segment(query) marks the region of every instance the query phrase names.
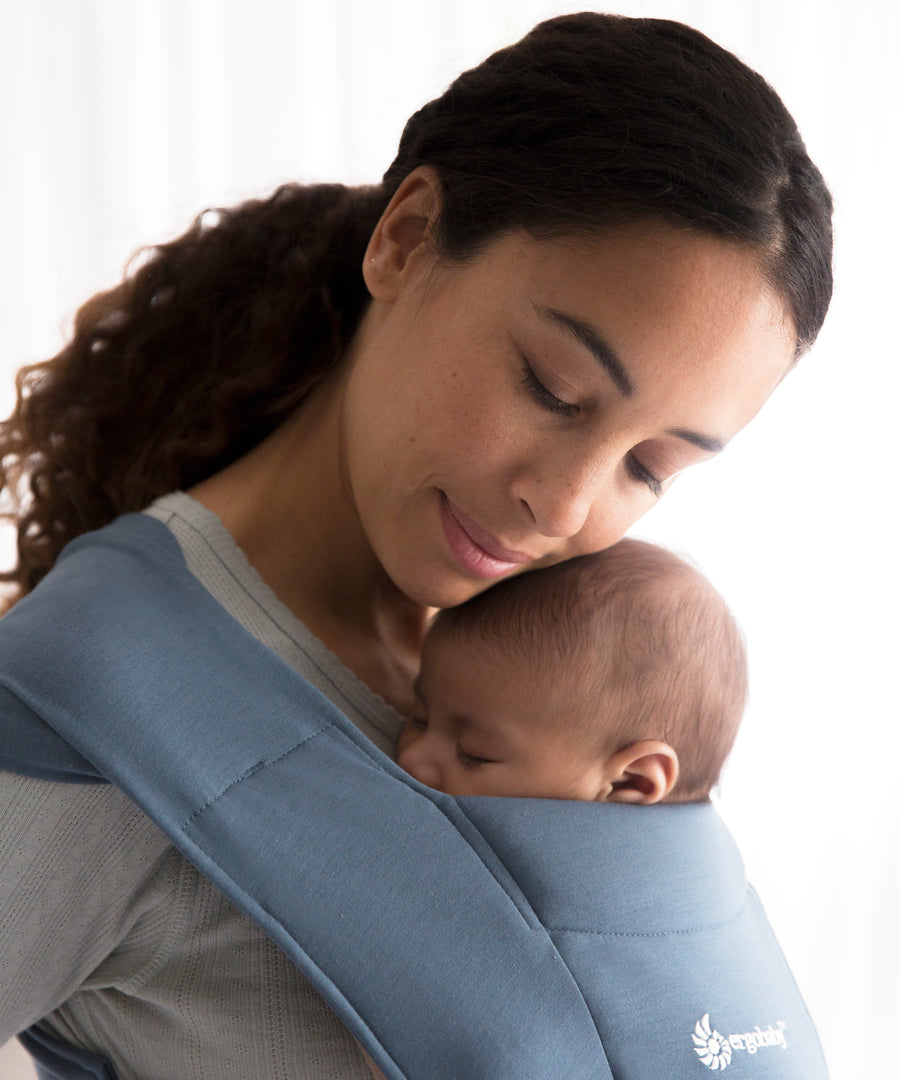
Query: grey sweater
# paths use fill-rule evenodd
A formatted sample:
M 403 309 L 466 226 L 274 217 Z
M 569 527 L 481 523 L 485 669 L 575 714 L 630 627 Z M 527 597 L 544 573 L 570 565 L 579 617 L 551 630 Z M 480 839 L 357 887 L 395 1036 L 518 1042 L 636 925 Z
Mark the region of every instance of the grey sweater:
M 301 976 L 273 945 L 178 853 L 158 829 L 114 787 L 56 784 L 0 774 L 0 1044 L 32 1022 L 75 1044 L 105 1054 L 121 1080 L 369 1080 L 369 1072 L 352 1038 Z M 349 671 L 282 605 L 254 571 L 216 517 L 186 495 L 179 493 L 158 500 L 147 512 L 164 522 L 179 540 L 191 570 L 224 607 L 252 633 L 318 687 L 381 748 L 391 754 L 402 718 Z

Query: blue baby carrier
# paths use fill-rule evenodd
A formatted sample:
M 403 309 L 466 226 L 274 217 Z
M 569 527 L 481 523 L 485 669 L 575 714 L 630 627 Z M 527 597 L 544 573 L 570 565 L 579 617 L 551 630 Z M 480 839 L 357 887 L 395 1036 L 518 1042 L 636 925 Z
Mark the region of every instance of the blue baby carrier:
M 51 574 L 0 623 L 0 768 L 54 781 L 116 783 L 165 831 L 175 845 L 289 956 L 391 1080 L 700 1080 L 711 1070 L 759 1080 L 823 1080 L 827 1075 L 816 1033 L 727 831 L 710 804 L 644 807 L 528 799 L 450 797 L 416 783 L 367 740 L 326 698 L 234 621 L 188 571 L 176 540 L 162 524 L 143 515 L 130 515 L 69 545 Z M 46 1077 L 116 1077 L 112 1065 L 33 1029 L 21 1035 Z

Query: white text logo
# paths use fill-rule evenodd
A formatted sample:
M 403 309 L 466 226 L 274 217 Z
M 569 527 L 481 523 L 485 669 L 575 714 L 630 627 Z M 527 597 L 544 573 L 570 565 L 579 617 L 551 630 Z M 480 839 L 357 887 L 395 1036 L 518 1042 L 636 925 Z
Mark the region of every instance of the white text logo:
M 712 1027 L 708 1012 L 696 1023 L 692 1037 L 695 1051 L 701 1063 L 712 1070 L 723 1070 L 731 1063 L 734 1051 L 745 1051 L 753 1056 L 761 1048 L 777 1046 L 786 1049 L 786 1040 L 785 1036 L 786 1024 L 780 1020 L 774 1029 L 770 1024 L 764 1031 L 758 1025 L 750 1032 L 732 1034 L 724 1036 Z

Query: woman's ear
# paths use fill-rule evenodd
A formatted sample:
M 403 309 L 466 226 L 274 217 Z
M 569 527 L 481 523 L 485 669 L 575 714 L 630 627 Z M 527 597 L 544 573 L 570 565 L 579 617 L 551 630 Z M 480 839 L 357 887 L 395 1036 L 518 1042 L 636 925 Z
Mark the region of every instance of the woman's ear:
M 601 801 L 648 805 L 659 802 L 671 792 L 677 780 L 679 767 L 677 755 L 673 748 L 666 743 L 656 740 L 644 740 L 634 743 L 613 755 L 608 761 L 606 771 L 607 785 L 601 797 Z
M 399 186 L 372 233 L 364 258 L 363 275 L 368 289 L 373 299 L 389 302 L 394 300 L 419 264 L 422 256 L 430 252 L 429 241 L 440 206 L 440 180 L 432 167 L 420 166 L 408 175 Z

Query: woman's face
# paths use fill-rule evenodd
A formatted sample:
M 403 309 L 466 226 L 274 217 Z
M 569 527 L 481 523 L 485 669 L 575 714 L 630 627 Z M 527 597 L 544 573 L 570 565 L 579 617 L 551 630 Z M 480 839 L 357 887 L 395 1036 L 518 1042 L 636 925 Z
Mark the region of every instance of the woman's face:
M 422 604 L 441 607 L 458 604 L 498 579 L 609 546 L 659 500 L 680 472 L 715 455 L 754 416 L 792 364 L 795 334 L 789 317 L 761 276 L 754 254 L 726 242 L 656 222 L 621 227 L 594 238 L 536 240 L 519 233 L 505 235 L 474 260 L 458 268 L 441 265 L 421 249 L 379 248 L 367 274 L 374 296 L 349 355 L 342 407 L 342 464 L 344 483 L 376 557 L 401 591 Z

